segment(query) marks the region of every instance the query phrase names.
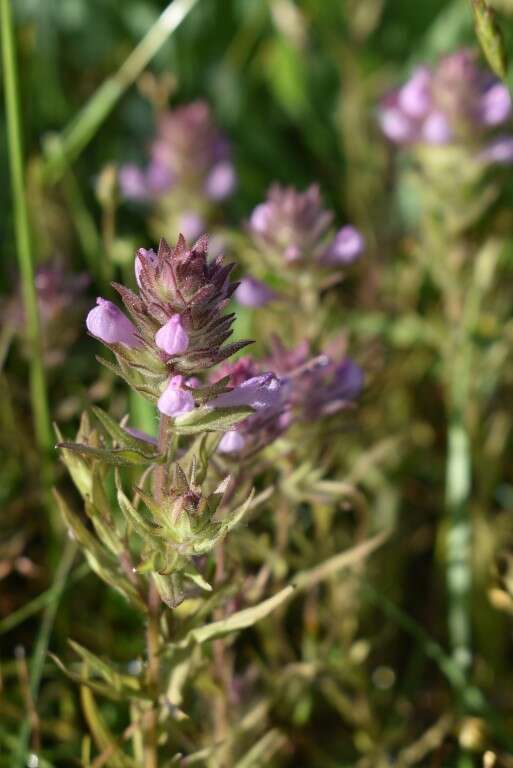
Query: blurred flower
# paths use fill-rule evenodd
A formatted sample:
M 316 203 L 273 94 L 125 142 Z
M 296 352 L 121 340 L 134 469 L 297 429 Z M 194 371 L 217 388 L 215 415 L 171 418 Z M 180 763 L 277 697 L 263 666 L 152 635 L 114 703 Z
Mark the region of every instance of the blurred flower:
M 479 67 L 473 52 L 462 50 L 445 57 L 433 68 L 421 67 L 415 70 L 408 81 L 383 99 L 379 113 L 379 120 L 384 134 L 393 142 L 400 145 L 444 145 L 460 143 L 481 144 L 489 139 L 490 131 L 510 120 L 512 113 L 512 103 L 507 87 L 489 72 Z M 480 157 L 488 162 L 511 162 L 510 152 L 487 152 Z
M 148 164 L 144 169 L 132 164 L 123 165 L 119 170 L 119 184 L 122 196 L 128 200 L 151 203 L 156 217 L 154 224 L 159 233 L 164 229 L 174 239 L 180 231 L 187 239 L 194 240 L 204 232 L 216 210 L 216 206 L 234 192 L 237 181 L 229 144 L 216 125 L 207 102 L 197 101 L 161 113 L 158 119 L 156 134 L 150 146 Z
M 337 234 L 333 235 L 331 226 L 334 218 L 333 212 L 323 209 L 319 187 L 313 184 L 303 194 L 292 187 L 285 187 L 275 184 L 269 190 L 266 201 L 260 204 L 253 210 L 248 225 L 248 229 L 255 245 L 264 257 L 269 257 L 279 264 L 284 261 L 290 265 L 314 264 L 332 266 L 349 264 L 360 255 L 363 249 L 363 239 L 360 233 L 352 227 L 343 227 Z
M 90 281 L 89 275 L 69 273 L 61 264 L 48 263 L 39 266 L 36 271 L 35 282 L 41 328 L 45 365 L 52 367 L 62 363 L 69 348 L 76 340 L 81 330 L 82 316 L 85 304 L 84 295 Z M 3 305 L 0 315 L 0 320 L 3 325 L 10 325 L 22 338 L 25 333 L 25 317 L 20 289 Z
M 296 418 L 307 421 L 313 421 L 335 413 L 350 406 L 361 393 L 363 386 L 363 371 L 351 358 L 347 357 L 338 362 L 329 355 L 323 354 L 312 358 L 306 342 L 291 350 L 286 349 L 278 339 L 273 339 L 273 354 L 264 363 L 276 371 L 288 388 L 288 397 Z
M 226 363 L 215 375 L 216 382 L 221 377 L 229 376 L 229 383 L 234 389 L 209 401 L 209 405 L 217 408 L 241 405 L 249 405 L 256 411 L 227 432 L 220 441 L 218 449 L 223 454 L 237 454 L 238 458 L 247 457 L 268 445 L 287 429 L 291 421 L 290 416 L 286 383 L 270 372 L 256 374 L 257 363 L 249 357 L 244 357 L 233 363 Z
M 253 308 L 259 308 L 264 306 L 277 297 L 276 293 L 269 288 L 262 282 L 251 276 L 248 276 L 241 279 L 238 287 L 235 292 L 234 296 L 237 302 L 242 306 Z

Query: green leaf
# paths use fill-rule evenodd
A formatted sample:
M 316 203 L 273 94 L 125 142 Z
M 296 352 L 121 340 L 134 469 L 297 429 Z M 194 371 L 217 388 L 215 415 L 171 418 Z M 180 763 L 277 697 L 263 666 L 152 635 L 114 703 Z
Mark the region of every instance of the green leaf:
M 496 16 L 494 11 L 486 0 L 471 0 L 474 16 L 476 34 L 483 52 L 489 65 L 496 75 L 504 81 L 507 74 L 507 57 L 502 34 L 496 20 Z
M 119 572 L 119 558 L 114 558 L 109 550 L 105 549 L 79 518 L 71 509 L 55 488 L 53 492 L 59 509 L 67 526 L 75 538 L 82 546 L 87 560 L 92 569 L 103 581 L 123 594 L 125 598 L 137 607 L 144 610 L 145 606 L 134 586 L 123 576 Z
M 121 673 L 111 664 L 101 659 L 75 641 L 69 639 L 68 642 L 73 649 L 88 666 L 91 670 L 102 678 L 108 685 L 111 688 L 118 693 L 124 692 L 128 697 L 137 693 L 140 697 L 142 694 L 142 688 L 141 681 L 138 677 Z M 152 698 L 149 695 L 143 698 Z
M 90 499 L 92 494 L 92 480 L 91 469 L 87 464 L 82 457 L 71 451 L 64 449 L 63 437 L 57 425 L 53 425 L 59 442 L 57 447 L 62 449 L 61 458 L 71 476 L 76 487 L 83 499 Z
M 152 577 L 161 598 L 163 602 L 171 608 L 175 608 L 182 603 L 185 598 L 185 594 L 183 588 L 183 573 L 176 572 L 169 575 L 164 575 L 157 573 L 153 573 Z
M 181 641 L 171 644 L 171 648 L 184 648 L 193 643 L 201 644 L 214 639 L 252 626 L 267 616 L 292 596 L 294 592 L 294 586 L 287 586 L 278 593 L 256 605 L 237 612 L 224 619 L 190 630 Z
M 149 538 L 153 540 L 157 531 L 156 526 L 147 521 L 131 503 L 124 493 L 121 484 L 121 480 L 118 471 L 116 471 L 115 478 L 119 506 L 128 525 L 131 527 L 145 540 Z
M 124 429 L 109 415 L 104 411 L 97 407 L 92 407 L 93 412 L 111 438 L 125 448 L 131 448 L 144 455 L 158 455 L 158 450 L 156 446 L 144 440 L 135 437 L 131 435 Z
M 113 768 L 138 768 L 134 760 L 125 754 L 108 728 L 99 711 L 96 705 L 92 691 L 84 684 L 81 689 L 81 698 L 82 706 L 87 723 L 98 748 L 102 752 L 108 750 L 112 753 L 107 764 Z
M 138 450 L 127 448 L 105 449 L 97 448 L 77 443 L 66 442 L 57 444 L 59 448 L 74 452 L 83 455 L 89 456 L 102 462 L 119 466 L 145 466 L 156 463 L 163 463 L 164 457 L 154 454 L 144 453 Z
M 253 413 L 254 411 L 250 406 L 239 406 L 228 408 L 213 408 L 205 406 L 194 410 L 180 417 L 175 420 L 174 429 L 175 433 L 188 435 L 208 431 L 226 431 Z

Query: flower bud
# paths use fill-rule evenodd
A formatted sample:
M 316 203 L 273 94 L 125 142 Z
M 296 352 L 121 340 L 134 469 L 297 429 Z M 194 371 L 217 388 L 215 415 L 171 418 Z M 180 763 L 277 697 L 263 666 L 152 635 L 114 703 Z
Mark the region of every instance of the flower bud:
M 194 399 L 191 393 L 186 390 L 182 389 L 183 381 L 183 377 L 179 375 L 171 378 L 166 388 L 160 397 L 157 404 L 159 411 L 164 414 L 171 417 L 176 417 L 184 414 L 194 409 Z
M 243 449 L 246 442 L 240 432 L 234 429 L 235 430 L 230 430 L 225 433 L 219 443 L 218 450 L 221 453 L 236 453 Z
M 116 343 L 123 343 L 130 347 L 138 347 L 141 345 L 139 339 L 135 336 L 136 328 L 128 319 L 113 303 L 98 296 L 97 301 L 97 306 L 88 313 L 86 320 L 86 324 L 87 328 L 91 334 L 107 344 Z
M 181 318 L 179 314 L 174 314 L 159 330 L 155 335 L 155 341 L 158 348 L 170 355 L 178 355 L 183 353 L 188 349 L 189 343 L 189 338 L 181 323 Z

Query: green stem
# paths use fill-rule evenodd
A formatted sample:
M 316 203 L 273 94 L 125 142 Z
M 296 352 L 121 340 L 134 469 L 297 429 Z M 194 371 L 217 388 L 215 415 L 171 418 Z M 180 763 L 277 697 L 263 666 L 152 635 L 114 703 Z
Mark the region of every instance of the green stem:
M 176 29 L 199 0 L 174 0 L 165 9 L 151 28 L 114 75 L 106 79 L 61 136 L 52 138 L 51 144 L 47 145 L 48 159 L 47 169 L 53 182 L 58 181 L 62 176 L 68 164 L 76 159 L 95 134 L 99 127 L 125 92 L 139 76 L 163 44 Z
M 20 121 L 18 81 L 14 31 L 11 4 L 11 0 L 0 0 L 0 12 L 3 70 L 8 145 L 14 213 L 17 253 L 21 277 L 27 336 L 31 351 L 30 374 L 30 387 L 32 411 L 36 438 L 43 457 L 47 458 L 53 442 L 45 376 L 41 335 L 34 275 L 32 249 L 24 175 L 22 140 L 22 131 Z M 49 466 L 45 460 L 46 475 L 48 478 Z
M 449 415 L 446 478 L 446 506 L 448 517 L 447 554 L 448 628 L 453 660 L 466 676 L 472 663 L 470 606 L 471 600 L 472 572 L 472 529 L 469 508 L 469 502 L 471 483 L 471 457 L 470 442 L 465 423 L 464 410 L 467 395 L 466 374 L 456 365 L 452 372 L 448 403 Z

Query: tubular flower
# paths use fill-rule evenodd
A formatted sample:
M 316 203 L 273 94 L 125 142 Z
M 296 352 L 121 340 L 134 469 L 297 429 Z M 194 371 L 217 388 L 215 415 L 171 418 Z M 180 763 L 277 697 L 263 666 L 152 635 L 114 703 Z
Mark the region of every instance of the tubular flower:
M 120 311 L 118 307 L 111 302 L 100 297 L 97 297 L 97 306 L 88 313 L 86 320 L 86 324 L 87 328 L 91 334 L 107 344 L 116 344 L 121 343 L 133 348 L 140 346 L 140 342 L 136 336 L 136 329 L 133 323 Z
M 219 444 L 218 451 L 224 454 L 236 454 L 238 458 L 247 458 L 271 443 L 286 430 L 291 422 L 286 383 L 270 372 L 255 375 L 256 363 L 249 358 L 242 358 L 234 363 L 226 363 L 218 373 L 229 377 L 229 384 L 234 387 L 230 392 L 219 395 L 208 403 L 210 407 L 219 408 L 243 405 L 250 405 L 255 412 L 242 421 L 234 428 L 225 433 Z
M 248 225 L 248 231 L 255 245 L 264 258 L 270 258 L 271 262 L 281 265 L 284 261 L 291 266 L 315 265 L 321 267 L 349 264 L 363 252 L 363 236 L 352 227 L 345 227 L 333 236 L 332 224 L 334 216 L 333 212 L 323 209 L 320 191 L 318 185 L 312 185 L 304 192 L 300 192 L 293 188 L 274 185 L 269 190 L 266 201 L 260 204 L 253 210 Z
M 287 388 L 289 402 L 295 418 L 302 421 L 313 421 L 334 414 L 351 406 L 361 393 L 363 386 L 363 371 L 351 358 L 347 357 L 338 362 L 329 355 L 324 354 L 311 358 L 307 342 L 291 350 L 284 348 L 280 341 L 276 339 L 273 342 L 273 355 L 265 362 L 276 371 Z

